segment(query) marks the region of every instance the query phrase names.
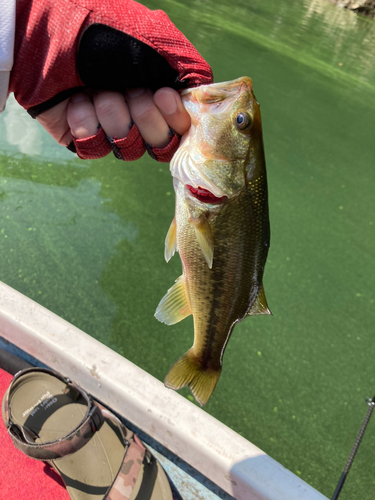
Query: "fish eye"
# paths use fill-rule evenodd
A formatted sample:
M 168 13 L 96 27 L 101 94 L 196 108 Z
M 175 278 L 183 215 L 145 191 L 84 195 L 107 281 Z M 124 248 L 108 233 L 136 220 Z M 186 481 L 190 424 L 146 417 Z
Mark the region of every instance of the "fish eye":
M 240 130 L 245 130 L 243 129 L 247 128 L 252 125 L 252 120 L 251 116 L 247 113 L 246 113 L 241 112 L 236 115 L 235 122 L 236 127 Z

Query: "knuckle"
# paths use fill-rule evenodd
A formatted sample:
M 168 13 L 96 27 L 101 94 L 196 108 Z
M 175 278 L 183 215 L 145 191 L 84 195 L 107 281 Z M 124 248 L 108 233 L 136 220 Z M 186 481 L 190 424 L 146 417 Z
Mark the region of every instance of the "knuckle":
M 71 109 L 68 120 L 71 129 L 74 136 L 84 137 L 84 136 L 88 137 L 95 134 L 98 125 L 98 121 L 94 111 L 92 110 L 80 108 L 82 109 Z
M 94 102 L 95 110 L 98 120 L 108 136 L 113 137 L 125 137 L 129 129 L 131 120 L 126 103 L 122 95 L 118 94 L 108 94 L 104 93 L 95 97 Z
M 124 99 L 121 94 L 109 93 L 103 92 L 94 97 L 94 105 L 96 113 L 99 119 L 103 121 L 108 121 L 116 119 L 120 116 L 127 115 L 127 108 Z
M 118 109 L 110 99 L 101 99 L 95 102 L 95 110 L 99 120 L 107 119 L 111 119 L 112 118 L 118 113 Z
M 142 101 L 133 106 L 131 110 L 131 114 L 134 121 L 141 123 L 146 123 L 150 122 L 155 114 L 155 108 L 152 101 Z
M 73 128 L 84 127 L 88 125 L 90 125 L 93 120 L 93 116 L 88 114 L 81 110 L 72 110 L 72 113 L 70 119 L 72 129 Z

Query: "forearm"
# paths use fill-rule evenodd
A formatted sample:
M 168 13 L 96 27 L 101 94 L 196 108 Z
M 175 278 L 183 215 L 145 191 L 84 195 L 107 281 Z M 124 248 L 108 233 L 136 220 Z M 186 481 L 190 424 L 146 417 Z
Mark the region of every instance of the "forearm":
M 71 95 L 76 87 L 85 87 L 123 92 L 128 88 L 143 86 L 155 89 L 165 86 L 177 89 L 212 82 L 212 74 L 209 66 L 185 37 L 175 27 L 164 12 L 151 10 L 132 0 L 122 0 L 107 2 L 95 0 L 17 0 L 17 30 L 15 46 L 15 61 L 11 77 L 10 90 L 14 92 L 17 100 L 28 110 L 48 101 L 64 91 Z M 64 93 L 63 98 L 70 97 Z

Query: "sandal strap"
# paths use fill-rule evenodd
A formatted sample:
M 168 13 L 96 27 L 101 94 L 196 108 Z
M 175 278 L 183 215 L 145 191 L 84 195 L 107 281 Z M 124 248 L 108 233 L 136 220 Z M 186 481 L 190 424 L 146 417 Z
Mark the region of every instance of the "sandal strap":
M 83 447 L 94 435 L 101 427 L 104 422 L 104 418 L 100 409 L 94 402 L 90 396 L 81 388 L 66 378 L 54 371 L 42 368 L 31 368 L 17 373 L 12 381 L 4 397 L 3 404 L 3 417 L 4 421 L 15 447 L 31 458 L 45 461 L 58 459 L 74 453 Z M 43 371 L 63 381 L 67 384 L 67 388 L 66 392 L 71 392 L 74 394 L 80 395 L 87 401 L 87 410 L 83 419 L 77 427 L 67 435 L 55 441 L 44 443 L 33 443 L 33 440 L 38 436 L 34 436 L 28 431 L 12 421 L 11 410 L 9 399 L 15 381 L 26 373 L 32 371 Z
M 148 451 L 140 440 L 137 435 L 134 434 L 125 454 L 123 462 L 115 479 L 110 489 L 103 500 L 129 500 L 131 496 L 145 456 L 147 457 L 151 456 Z

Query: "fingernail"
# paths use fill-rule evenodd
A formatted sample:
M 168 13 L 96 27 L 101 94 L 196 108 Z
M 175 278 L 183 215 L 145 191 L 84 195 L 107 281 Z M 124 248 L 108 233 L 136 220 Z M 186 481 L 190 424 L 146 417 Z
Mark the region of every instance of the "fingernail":
M 155 100 L 156 102 L 155 103 L 160 110 L 164 115 L 170 115 L 176 113 L 176 112 L 178 108 L 177 102 L 175 96 L 170 92 L 161 90 L 157 95 Z
M 72 96 L 70 100 L 73 103 L 75 103 L 83 101 L 85 99 L 85 95 L 83 93 L 79 93 Z
M 135 98 L 145 93 L 146 89 L 144 88 L 132 88 L 126 90 L 126 95 L 131 98 Z

